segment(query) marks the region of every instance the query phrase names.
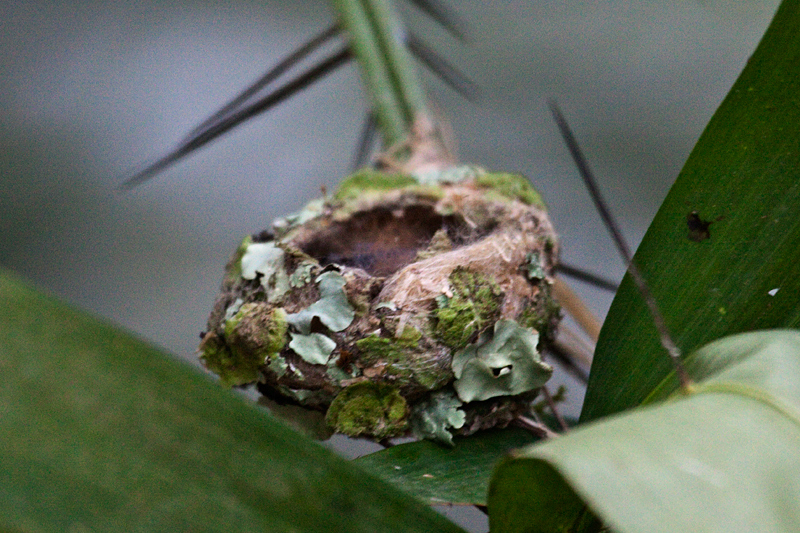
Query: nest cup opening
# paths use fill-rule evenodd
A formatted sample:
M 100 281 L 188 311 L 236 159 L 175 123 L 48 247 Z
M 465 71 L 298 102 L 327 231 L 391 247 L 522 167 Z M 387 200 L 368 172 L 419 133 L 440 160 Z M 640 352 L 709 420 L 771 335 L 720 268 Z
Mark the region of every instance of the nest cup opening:
M 454 236 L 463 231 L 465 224 L 460 217 L 437 214 L 432 205 L 413 205 L 395 208 L 381 207 L 356 213 L 344 221 L 334 221 L 297 245 L 303 252 L 316 259 L 323 267 L 333 264 L 362 269 L 372 276 L 387 277 L 416 260 L 418 253 L 428 247 L 437 231 L 444 230 L 452 242 Z

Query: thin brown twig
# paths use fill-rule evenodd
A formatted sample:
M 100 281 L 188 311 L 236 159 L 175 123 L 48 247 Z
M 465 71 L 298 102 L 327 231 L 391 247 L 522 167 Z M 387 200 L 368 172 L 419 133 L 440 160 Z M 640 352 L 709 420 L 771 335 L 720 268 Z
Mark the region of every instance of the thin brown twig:
M 651 315 L 663 347 L 666 351 L 672 362 L 682 390 L 688 392 L 691 388 L 692 382 L 682 363 L 680 350 L 673 340 L 669 332 L 664 318 L 644 278 L 633 259 L 632 254 L 617 224 L 600 192 L 595 179 L 566 120 L 555 102 L 551 101 L 549 105 L 555 121 L 558 126 L 563 138 L 595 205 L 619 252 L 626 264 L 630 274 Z
M 565 432 L 569 431 L 569 427 L 566 423 L 559 411 L 556 404 L 548 390 L 547 387 L 542 387 L 542 392 L 546 402 L 551 411 L 562 430 Z
M 514 419 L 513 424 L 524 429 L 541 438 L 553 438 L 558 436 L 558 434 L 542 423 L 525 416 L 518 416 Z
M 575 292 L 568 286 L 566 282 L 556 277 L 553 284 L 553 293 L 555 297 L 566 311 L 574 318 L 576 322 L 581 328 L 591 339 L 595 343 L 597 342 L 602 323 L 600 321 Z
M 589 344 L 582 335 L 567 325 L 561 324 L 558 329 L 558 334 L 553 344 L 556 349 L 561 353 L 567 356 L 570 360 L 587 368 L 591 367 L 593 358 L 594 346 Z

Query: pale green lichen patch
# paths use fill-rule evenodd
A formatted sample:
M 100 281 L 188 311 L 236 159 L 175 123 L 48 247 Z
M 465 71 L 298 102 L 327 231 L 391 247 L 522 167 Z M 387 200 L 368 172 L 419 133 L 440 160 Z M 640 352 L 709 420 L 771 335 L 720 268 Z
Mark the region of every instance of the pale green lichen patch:
M 328 361 L 327 366 L 326 375 L 336 383 L 340 383 L 343 381 L 352 379 L 361 375 L 361 371 L 356 365 L 352 364 L 347 365 L 339 363 L 336 358 L 335 358 Z
M 312 333 L 307 335 L 291 333 L 291 340 L 288 347 L 291 349 L 306 361 L 311 364 L 327 364 L 329 358 L 336 346 L 336 342 L 332 339 L 324 335 L 317 333 Z
M 304 262 L 297 266 L 290 276 L 289 281 L 291 288 L 299 288 L 304 286 L 310 282 L 312 278 L 312 270 L 315 265 L 310 262 Z
M 526 260 L 523 266 L 526 276 L 529 280 L 534 281 L 545 279 L 546 275 L 542 265 L 540 254 L 537 252 L 531 252 L 526 255 Z
M 292 228 L 303 224 L 321 215 L 325 208 L 325 199 L 317 199 L 311 201 L 301 210 L 285 217 L 279 218 L 273 221 L 272 226 L 276 234 L 282 236 Z
M 277 357 L 267 361 L 267 365 L 271 372 L 278 378 L 280 378 L 286 375 L 288 368 L 288 364 L 284 358 L 280 357 Z
M 237 298 L 231 305 L 227 307 L 225 311 L 224 320 L 229 320 L 233 318 L 239 310 L 244 302 L 243 298 Z
M 260 282 L 267 290 L 267 301 L 274 302 L 280 300 L 289 290 L 289 277 L 285 270 L 284 251 L 272 242 L 256 243 L 248 245 L 246 251 L 241 259 L 241 275 L 243 279 L 253 280 L 260 276 Z
M 438 308 L 435 312 L 436 320 L 435 333 L 445 345 L 457 350 L 465 347 L 475 333 L 483 330 L 497 318 L 504 294 L 496 282 L 484 275 L 458 266 L 450 275 L 448 279 L 452 296 L 440 295 L 436 299 Z
M 326 414 L 326 423 L 336 431 L 352 437 L 365 436 L 370 436 L 377 439 L 382 439 L 400 435 L 407 431 L 408 406 L 405 400 L 393 386 L 365 381 L 351 385 L 340 392 L 332 402 Z
M 500 320 L 495 325 L 493 335 L 483 334 L 476 343 L 472 344 L 454 356 L 452 366 L 456 379 L 453 385 L 459 398 L 465 402 L 480 401 L 499 396 L 510 396 L 524 393 L 542 386 L 551 376 L 553 369 L 542 361 L 537 349 L 538 334 L 519 326 L 515 322 L 508 320 Z
M 430 397 L 416 404 L 413 408 L 410 420 L 412 431 L 417 437 L 430 439 L 448 445 L 453 446 L 452 436 L 450 429 L 459 429 L 463 427 L 466 419 L 466 413 L 460 408 L 463 404 L 449 388 L 432 393 Z
M 404 188 L 417 185 L 419 183 L 413 177 L 401 174 L 393 174 L 376 171 L 369 169 L 363 169 L 344 179 L 337 190 L 334 194 L 335 199 L 341 201 L 347 201 L 357 199 L 366 191 L 387 191 Z
M 374 308 L 376 311 L 382 309 L 387 309 L 390 311 L 397 311 L 397 305 L 393 302 L 382 302 L 377 304 Z
M 355 316 L 355 309 L 350 305 L 344 290 L 346 283 L 344 277 L 335 272 L 326 272 L 317 277 L 315 281 L 319 284 L 320 299 L 301 311 L 287 315 L 287 321 L 301 333 L 306 334 L 310 333 L 311 320 L 316 316 L 327 327 L 332 331 L 337 332 L 344 330 L 351 324 Z
M 540 195 L 525 177 L 519 174 L 503 173 L 487 173 L 476 176 L 475 181 L 477 185 L 491 190 L 507 198 L 518 200 L 527 205 L 532 205 L 544 209 L 545 205 Z
M 484 174 L 485 170 L 479 167 L 470 165 L 462 165 L 460 166 L 453 166 L 445 168 L 420 172 L 415 172 L 413 175 L 417 182 L 422 185 L 436 185 L 444 183 L 459 183 L 471 179 L 475 179 Z

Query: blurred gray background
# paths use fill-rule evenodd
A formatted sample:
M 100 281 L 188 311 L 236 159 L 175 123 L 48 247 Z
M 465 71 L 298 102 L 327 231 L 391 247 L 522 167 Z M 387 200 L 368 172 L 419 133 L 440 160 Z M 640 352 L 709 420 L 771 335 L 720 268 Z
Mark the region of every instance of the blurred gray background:
M 0 263 L 54 294 L 111 321 L 194 363 L 196 343 L 216 294 L 226 260 L 244 235 L 265 228 L 273 218 L 296 210 L 326 187 L 330 190 L 348 173 L 366 108 L 355 65 L 345 67 L 273 111 L 253 121 L 133 191 L 121 193 L 116 187 L 133 171 L 167 151 L 193 127 L 295 47 L 333 22 L 325 0 L 200 2 L 167 0 L 54 2 L 31 0 L 0 3 L 0 109 Z M 480 105 L 469 104 L 426 73 L 430 93 L 453 123 L 462 160 L 498 170 L 518 171 L 528 175 L 544 195 L 562 239 L 563 260 L 618 280 L 624 269 L 596 215 L 546 109 L 547 98 L 558 99 L 632 244 L 636 246 L 704 127 L 754 49 L 777 6 L 778 0 L 594 1 L 576 0 L 504 1 L 463 0 L 449 3 L 471 27 L 472 43 L 460 44 L 406 3 L 400 6 L 410 26 L 482 87 L 484 98 Z M 597 314 L 604 315 L 612 298 L 609 294 L 575 284 Z M 573 410 L 579 406 L 580 391 L 573 391 Z

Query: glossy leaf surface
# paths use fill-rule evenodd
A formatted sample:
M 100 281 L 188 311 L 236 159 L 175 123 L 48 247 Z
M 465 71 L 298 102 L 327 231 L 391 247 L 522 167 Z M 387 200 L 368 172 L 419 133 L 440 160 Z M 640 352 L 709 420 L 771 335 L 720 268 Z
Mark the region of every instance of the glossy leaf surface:
M 800 325 L 800 260 L 800 91 L 800 39 L 796 36 L 800 23 L 800 1 L 785 0 L 752 58 L 705 130 L 634 256 L 656 299 L 678 346 L 686 353 L 723 336 L 741 332 Z M 638 405 L 673 367 L 660 346 L 652 320 L 630 279 L 626 277 L 613 303 L 598 342 L 581 421 L 594 420 Z
M 454 439 L 454 447 L 448 447 L 426 440 L 403 444 L 359 458 L 354 462 L 377 476 L 431 504 L 451 503 L 458 504 L 485 505 L 489 480 L 495 465 L 500 458 L 511 450 L 535 442 L 536 438 L 524 430 L 513 428 L 482 432 L 470 437 Z
M 106 530 L 113 531 L 461 531 L 435 512 L 281 424 L 262 411 L 185 365 L 112 327 L 34 291 L 0 271 L 0 389 L 2 393 L 0 470 L 3 481 L 0 491 L 0 528 L 5 530 L 46 531 Z
M 800 331 L 769 331 L 729 337 L 708 345 L 689 357 L 695 372 L 715 372 L 686 398 L 677 392 L 672 401 L 639 409 L 579 428 L 568 435 L 515 452 L 498 466 L 490 486 L 489 507 L 492 532 L 550 531 L 595 531 L 599 524 L 593 515 L 615 531 L 630 533 L 689 531 L 722 532 L 743 531 L 775 532 L 800 530 L 800 375 Z

